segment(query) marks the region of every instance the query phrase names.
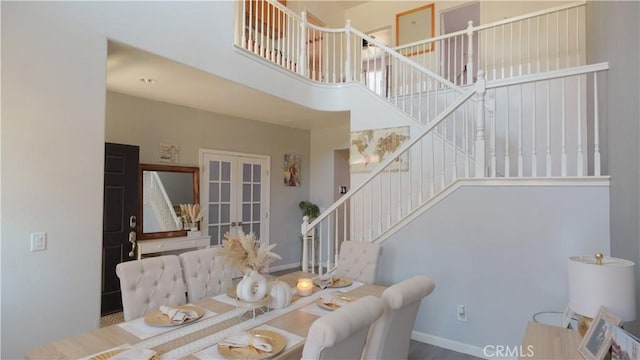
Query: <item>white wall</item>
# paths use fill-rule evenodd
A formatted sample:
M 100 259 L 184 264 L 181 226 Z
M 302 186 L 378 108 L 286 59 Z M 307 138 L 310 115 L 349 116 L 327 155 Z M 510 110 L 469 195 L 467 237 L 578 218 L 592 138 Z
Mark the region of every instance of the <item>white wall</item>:
M 10 3 L 2 2 L 2 127 L 1 131 L 3 192 L 1 197 L 2 215 L 2 280 L 2 358 L 13 359 L 22 358 L 27 348 L 67 335 L 97 328 L 100 309 L 100 289 L 104 136 L 105 82 L 107 43 L 104 35 L 89 31 L 79 31 L 63 17 L 48 14 L 46 8 L 34 3 Z M 31 232 L 47 232 L 47 251 L 29 252 L 29 241 Z
M 271 265 L 276 266 L 300 263 L 301 245 L 299 241 L 299 222 L 290 220 L 301 218 L 297 203 L 308 198 L 311 174 L 310 139 L 309 131 L 227 116 L 111 92 L 107 92 L 106 115 L 106 141 L 140 146 L 140 163 L 158 163 L 158 154 L 159 144 L 165 142 L 180 145 L 180 163 L 189 166 L 198 166 L 198 152 L 200 148 L 230 151 L 271 156 L 270 207 L 270 242 L 277 244 L 275 251 L 283 258 Z M 283 172 L 284 154 L 297 154 L 302 158 L 301 169 L 301 187 L 285 187 L 283 183 Z
M 603 168 L 611 177 L 611 241 L 612 255 L 636 262 L 636 288 L 637 318 L 640 318 L 640 121 L 640 89 L 637 84 L 640 77 L 640 44 L 637 36 L 640 31 L 640 2 L 626 2 L 588 1 L 587 6 L 587 37 L 589 48 L 587 55 L 589 62 L 609 61 L 610 68 L 605 75 L 599 78 L 599 83 L 604 83 L 605 88 L 598 94 L 605 103 L 600 109 L 600 117 L 606 119 L 601 125 L 603 156 Z M 625 328 L 630 328 L 636 335 L 640 335 L 640 322 L 636 321 L 635 326 L 627 324 Z
M 432 276 L 436 285 L 435 291 L 422 302 L 414 330 L 418 339 L 483 357 L 480 349 L 486 345 L 520 345 L 528 322 L 537 311 L 563 311 L 568 301 L 567 270 L 569 256 L 592 254 L 598 251 L 609 254 L 609 186 L 566 187 L 562 186 L 469 186 L 462 187 L 395 234 L 384 243 L 376 280 L 386 285 L 419 274 Z M 462 304 L 466 306 L 468 320 L 463 322 L 456 320 L 456 307 Z

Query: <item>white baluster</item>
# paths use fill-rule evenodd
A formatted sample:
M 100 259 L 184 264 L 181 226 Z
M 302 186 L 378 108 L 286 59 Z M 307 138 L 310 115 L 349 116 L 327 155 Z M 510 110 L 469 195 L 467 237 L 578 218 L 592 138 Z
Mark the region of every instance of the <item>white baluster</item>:
M 582 112 L 581 114 L 582 92 L 581 93 L 582 83 L 581 85 L 582 74 L 577 77 L 578 81 L 578 89 L 577 94 L 578 98 L 577 107 L 577 124 L 578 132 L 577 147 L 578 145 L 577 154 L 577 176 L 584 176 L 583 156 L 582 139 Z
M 599 139 L 599 110 L 598 105 L 599 101 L 598 94 L 597 73 L 595 71 L 593 74 L 594 79 L 593 83 L 594 93 L 594 147 L 594 176 L 600 176 L 601 174 L 600 152 Z
M 505 121 L 505 140 L 504 171 L 505 171 L 504 176 L 506 177 L 510 177 L 510 118 L 510 88 L 506 86 L 506 104 L 507 102 Z
M 308 263 L 309 254 L 308 243 L 307 245 L 308 239 L 308 234 L 309 216 L 303 216 L 303 222 L 301 226 L 302 244 L 303 248 L 302 250 L 303 254 L 302 263 L 302 271 L 307 272 L 309 264 Z
M 566 105 L 565 82 L 565 78 L 562 78 L 561 87 L 561 176 L 567 176 L 567 164 L 566 141 Z
M 547 80 L 546 95 L 546 101 L 547 99 L 546 106 L 547 106 L 546 111 L 546 176 L 550 178 L 552 170 L 552 166 L 551 162 L 552 160 L 551 151 L 551 146 L 550 142 L 551 132 L 550 128 L 551 124 L 550 115 L 550 81 Z
M 485 114 L 484 110 L 485 102 L 486 86 L 485 71 L 481 69 L 478 73 L 478 79 L 476 84 L 477 102 L 476 125 L 475 148 L 476 159 L 475 174 L 477 178 L 485 177 Z
M 517 159 L 518 165 L 517 172 L 518 170 L 518 177 L 523 177 L 523 151 L 522 147 L 523 139 L 522 119 L 523 113 L 523 103 L 522 94 L 524 86 L 520 84 L 519 108 L 518 117 L 518 155 Z
M 537 121 L 536 116 L 536 110 L 537 106 L 536 99 L 537 88 L 537 84 L 535 81 L 533 84 L 533 91 L 532 102 L 533 106 L 532 111 L 532 154 L 531 161 L 532 165 L 531 174 L 532 178 L 537 176 L 537 152 L 536 135 L 537 131 L 536 122 Z
M 307 57 L 307 46 L 308 38 L 307 40 L 308 22 L 306 10 L 301 12 L 302 21 L 300 24 L 301 28 L 300 39 L 300 49 L 298 70 L 300 75 L 306 78 L 307 72 L 307 68 L 308 64 Z

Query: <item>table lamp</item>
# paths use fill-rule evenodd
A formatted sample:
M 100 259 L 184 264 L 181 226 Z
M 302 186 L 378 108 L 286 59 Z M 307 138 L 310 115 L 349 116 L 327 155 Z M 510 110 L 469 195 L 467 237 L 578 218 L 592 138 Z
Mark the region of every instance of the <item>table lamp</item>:
M 600 307 L 604 306 L 624 321 L 631 321 L 636 319 L 635 286 L 634 262 L 622 259 L 604 256 L 599 253 L 594 256 L 580 256 L 570 257 L 568 277 L 569 289 L 569 308 L 579 316 L 578 326 L 580 332 L 583 337 L 592 319 L 598 314 Z

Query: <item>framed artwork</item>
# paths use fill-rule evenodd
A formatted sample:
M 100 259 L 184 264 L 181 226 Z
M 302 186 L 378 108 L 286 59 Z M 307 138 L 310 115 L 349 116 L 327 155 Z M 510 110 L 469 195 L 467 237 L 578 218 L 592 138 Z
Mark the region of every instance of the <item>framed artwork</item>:
M 434 37 L 435 33 L 435 18 L 434 3 L 432 3 L 396 14 L 396 46 L 401 46 Z M 434 51 L 435 47 L 433 42 L 428 46 L 418 51 L 405 55 L 410 56 L 420 54 L 426 52 Z
M 572 318 L 574 314 L 573 310 L 571 309 L 569 305 L 568 304 L 563 314 L 563 319 L 562 326 L 565 328 L 569 327 L 569 326 L 571 323 Z
M 300 164 L 301 160 L 300 156 L 295 155 L 291 154 L 284 154 L 284 166 L 283 170 L 284 176 L 284 186 L 293 186 L 297 187 L 300 186 Z
M 613 327 L 622 325 L 621 318 L 612 313 L 605 307 L 601 307 L 598 313 L 591 323 L 578 348 L 578 352 L 587 360 L 603 360 L 611 347 L 612 343 Z
M 409 137 L 409 126 L 397 127 L 367 130 L 351 132 L 350 137 L 350 152 L 349 159 L 351 172 L 369 172 L 399 148 Z M 389 170 L 400 170 L 404 171 L 408 170 L 408 153 L 406 152 L 391 164 Z
M 180 148 L 179 145 L 175 144 L 161 143 L 159 147 L 159 161 L 163 162 L 174 163 L 178 163 L 179 161 Z

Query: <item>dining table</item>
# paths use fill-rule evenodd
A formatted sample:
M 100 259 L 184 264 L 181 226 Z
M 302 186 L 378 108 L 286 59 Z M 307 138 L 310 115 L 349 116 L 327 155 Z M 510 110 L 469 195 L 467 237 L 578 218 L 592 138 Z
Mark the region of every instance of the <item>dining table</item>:
M 314 285 L 311 294 L 307 296 L 293 295 L 289 305 L 279 309 L 271 309 L 263 303 L 259 304 L 245 303 L 232 296 L 227 292 L 191 303 L 202 310 L 203 315 L 195 321 L 179 325 L 161 326 L 149 325 L 144 317 L 112 325 L 88 332 L 75 335 L 30 349 L 25 355 L 25 359 L 75 359 L 106 360 L 124 349 L 149 349 L 156 353 L 155 359 L 228 359 L 229 355 L 219 350 L 218 344 L 234 334 L 241 332 L 261 330 L 276 333 L 285 339 L 283 349 L 272 356 L 268 354 L 263 358 L 284 359 L 300 359 L 306 336 L 312 323 L 321 316 L 330 312 L 331 308 L 323 305 L 323 300 L 335 292 L 353 301 L 368 295 L 380 296 L 386 287 L 347 279 L 349 286 L 322 288 Z M 286 283 L 294 290 L 300 278 L 317 278 L 318 275 L 297 271 L 275 278 Z

